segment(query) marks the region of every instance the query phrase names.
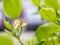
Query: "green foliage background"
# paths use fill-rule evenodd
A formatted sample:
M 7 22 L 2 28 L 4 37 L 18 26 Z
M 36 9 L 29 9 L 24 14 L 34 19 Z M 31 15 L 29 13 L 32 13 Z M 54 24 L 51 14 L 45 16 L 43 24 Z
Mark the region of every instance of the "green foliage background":
M 56 33 L 60 32 L 60 3 L 59 2 L 60 0 L 43 0 L 44 2 L 44 4 L 42 6 L 41 3 L 42 0 L 40 0 L 39 4 L 35 3 L 36 2 L 35 1 L 31 1 L 33 2 L 33 5 L 34 3 L 36 7 L 37 4 L 38 10 L 38 11 L 42 19 L 42 20 L 46 20 L 48 22 L 41 25 L 37 28 L 36 33 L 35 35 L 39 43 L 38 45 L 60 45 L 60 44 L 59 40 L 60 38 L 59 38 L 60 36 L 59 36 L 58 35 L 60 35 L 60 34 L 57 35 L 57 34 Z M 55 41 L 55 37 L 57 37 L 57 38 L 56 39 Z M 38 5 L 39 5 L 39 6 L 38 7 Z M 36 1 L 37 2 L 37 0 Z

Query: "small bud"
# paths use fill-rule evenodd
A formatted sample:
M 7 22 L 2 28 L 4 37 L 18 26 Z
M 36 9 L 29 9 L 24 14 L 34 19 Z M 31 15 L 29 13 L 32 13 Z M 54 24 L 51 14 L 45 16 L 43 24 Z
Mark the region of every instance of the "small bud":
M 29 24 L 27 22 L 23 22 L 21 26 L 27 26 Z
M 22 21 L 18 19 L 16 19 L 15 21 L 14 19 L 13 27 L 14 25 L 14 30 L 17 30 L 19 26 L 20 27 L 22 23 Z
M 23 20 L 16 19 L 15 21 L 14 19 L 14 25 L 13 23 L 14 30 L 18 30 L 20 28 L 18 27 L 23 27 L 28 25 L 28 23 L 23 21 Z

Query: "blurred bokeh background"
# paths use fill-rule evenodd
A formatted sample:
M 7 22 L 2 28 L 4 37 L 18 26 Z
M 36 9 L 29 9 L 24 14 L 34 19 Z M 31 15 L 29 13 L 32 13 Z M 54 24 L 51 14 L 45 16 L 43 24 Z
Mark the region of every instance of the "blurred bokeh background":
M 47 21 L 43 21 L 41 18 L 39 13 L 35 14 L 32 14 L 37 11 L 38 8 L 35 6 L 33 4 L 31 0 L 22 0 L 23 11 L 22 12 L 20 19 L 24 20 L 24 21 L 28 22 L 29 25 L 26 27 L 24 27 L 24 30 L 30 30 L 28 31 L 32 30 L 30 31 L 36 30 L 37 27 L 44 22 L 45 22 Z M 4 25 L 3 20 L 5 16 L 5 15 L 2 10 L 3 10 L 3 5 L 2 0 L 0 0 L 0 31 L 3 31 L 6 27 Z M 43 0 L 41 0 L 41 4 L 43 5 L 43 3 L 44 5 Z M 12 20 L 6 17 L 7 20 L 10 21 Z M 60 2 L 60 0 L 59 0 L 59 4 Z
M 25 30 L 23 31 L 27 31 L 23 33 L 21 37 L 21 39 L 25 41 L 26 42 L 25 40 L 29 39 L 35 35 L 35 31 L 39 25 L 41 25 L 43 23 L 48 22 L 46 21 L 41 19 L 41 17 L 39 13 L 38 12 L 38 7 L 35 6 L 32 2 L 32 0 L 22 0 L 22 5 L 23 9 L 20 17 L 18 18 L 21 19 L 27 22 L 28 24 L 29 25 L 23 28 Z M 12 19 L 9 18 L 5 16 L 4 12 L 3 11 L 3 2 L 2 1 L 4 0 L 0 0 L 0 31 L 5 31 L 3 30 L 7 29 L 4 24 L 3 19 L 4 21 L 4 16 L 6 19 L 6 20 L 10 22 L 11 23 L 12 23 Z M 44 2 L 45 1 L 41 0 L 41 5 L 45 4 L 44 3 Z M 15 38 L 14 41 L 15 45 L 17 45 Z M 58 1 L 60 4 L 60 0 Z M 59 13 L 60 13 L 60 12 L 59 11 Z M 27 32 L 27 33 L 26 34 L 26 32 Z
M 39 25 L 44 21 L 42 21 L 40 16 L 37 12 L 37 14 L 32 14 L 37 11 L 37 7 L 34 6 L 31 0 L 22 0 L 23 9 L 20 19 L 24 20 L 24 21 L 28 22 L 29 25 L 26 27 L 24 27 L 24 30 L 31 30 L 32 31 L 36 29 L 38 25 Z M 3 30 L 7 27 L 4 26 L 3 20 L 5 16 L 5 15 L 2 10 L 3 10 L 3 5 L 2 0 L 0 0 L 0 31 L 5 31 Z M 12 20 L 6 17 L 7 20 L 10 21 Z

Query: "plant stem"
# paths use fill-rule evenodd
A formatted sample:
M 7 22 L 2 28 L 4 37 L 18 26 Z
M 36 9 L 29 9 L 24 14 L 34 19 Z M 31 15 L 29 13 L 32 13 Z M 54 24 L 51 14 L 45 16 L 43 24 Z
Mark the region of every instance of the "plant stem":
M 19 34 L 18 36 L 22 36 L 21 35 L 23 31 L 23 27 L 20 27 Z
M 23 44 L 20 38 L 23 31 L 23 30 L 22 26 L 21 29 L 19 30 L 21 30 L 18 36 L 17 37 L 18 40 L 21 45 L 23 45 Z
M 16 37 L 21 45 L 23 45 L 23 44 L 20 38 L 18 37 Z

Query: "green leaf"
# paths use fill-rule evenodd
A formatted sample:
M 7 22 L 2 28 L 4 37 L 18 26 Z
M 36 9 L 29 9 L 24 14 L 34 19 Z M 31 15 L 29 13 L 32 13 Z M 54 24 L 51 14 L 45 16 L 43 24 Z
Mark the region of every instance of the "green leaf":
M 56 10 L 58 10 L 59 6 L 58 8 L 58 0 L 45 0 L 45 5 L 46 7 L 50 7 Z
M 13 45 L 13 42 L 11 38 L 5 35 L 0 35 L 0 45 Z
M 56 11 L 55 13 L 54 9 L 50 8 L 42 8 L 41 7 L 40 12 L 42 19 L 50 21 L 55 21 L 56 19 Z
M 4 19 L 4 23 L 6 27 L 10 30 L 13 30 L 13 26 L 8 22 L 5 20 Z
M 38 45 L 38 42 L 36 38 L 34 38 L 29 40 L 28 39 L 27 44 L 30 45 Z
M 43 44 L 46 45 L 53 45 L 52 40 L 48 40 Z
M 57 17 L 60 18 L 60 10 L 57 10 Z
M 32 1 L 35 6 L 39 6 L 40 4 L 40 0 L 32 0 Z
M 48 23 L 42 25 L 38 27 L 36 32 L 36 36 L 39 42 L 41 41 L 45 41 L 48 37 L 50 37 L 51 34 L 56 32 L 60 31 L 60 27 L 54 23 L 52 22 Z
M 57 37 L 58 43 L 60 43 L 60 33 L 59 31 Z
M 58 39 L 57 38 L 55 39 L 54 40 L 55 45 L 59 45 Z
M 59 3 L 58 7 L 59 5 L 59 11 L 60 9 L 60 0 L 59 0 L 58 5 Z
M 58 45 L 59 44 L 57 38 L 55 36 L 54 39 L 48 39 L 45 43 L 44 45 Z
M 22 9 L 22 5 L 21 0 L 3 0 L 3 8 L 5 15 L 11 18 L 17 18 L 21 15 Z

